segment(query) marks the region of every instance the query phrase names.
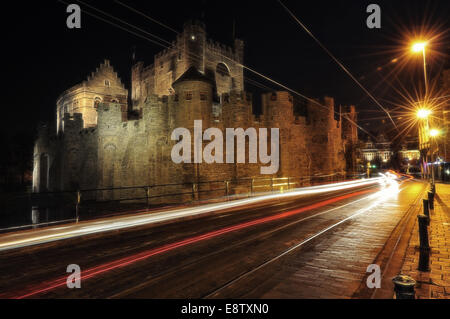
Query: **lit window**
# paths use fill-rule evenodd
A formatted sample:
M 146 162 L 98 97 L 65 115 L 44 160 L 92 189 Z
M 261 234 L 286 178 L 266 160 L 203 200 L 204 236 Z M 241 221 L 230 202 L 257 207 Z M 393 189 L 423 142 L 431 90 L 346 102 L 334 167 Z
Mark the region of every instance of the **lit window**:
M 197 40 L 196 39 L 195 35 L 191 35 L 191 40 L 193 41 Z

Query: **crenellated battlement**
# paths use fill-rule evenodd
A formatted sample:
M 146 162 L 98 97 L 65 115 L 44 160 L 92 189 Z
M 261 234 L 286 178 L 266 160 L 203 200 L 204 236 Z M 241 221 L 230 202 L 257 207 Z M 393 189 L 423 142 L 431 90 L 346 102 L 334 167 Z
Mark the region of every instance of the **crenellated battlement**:
M 132 69 L 132 92 L 133 108 L 139 108 L 148 94 L 169 95 L 173 93 L 173 88 L 172 84 L 192 66 L 196 67 L 201 72 L 216 82 L 217 91 L 219 95 L 223 93 L 227 93 L 233 90 L 244 90 L 243 70 L 242 63 L 243 63 L 244 45 L 243 41 L 236 39 L 234 43 L 234 47 L 229 46 L 207 38 L 204 23 L 197 21 L 189 21 L 184 26 L 183 32 L 177 35 L 176 39 L 171 43 L 170 47 L 166 48 L 154 55 L 152 65 L 147 66 L 142 62 L 137 62 Z
M 222 105 L 225 109 L 229 106 L 236 106 L 237 103 L 240 106 L 252 107 L 252 103 L 253 97 L 251 93 L 243 91 L 238 92 L 236 91 L 232 91 L 229 93 L 225 93 L 221 95 L 221 99 Z
M 49 128 L 41 129 L 34 153 L 36 172 L 33 176 L 34 192 L 49 189 L 69 190 L 74 187 L 103 188 L 143 185 L 170 184 L 183 182 L 190 183 L 209 180 L 234 180 L 240 178 L 252 178 L 260 175 L 260 165 L 255 163 L 198 163 L 197 167 L 189 163 L 178 164 L 171 160 L 172 148 L 178 143 L 172 134 L 178 128 L 194 133 L 196 123 L 201 123 L 203 129 L 214 128 L 222 131 L 231 128 L 262 132 L 267 129 L 271 132 L 279 132 L 279 169 L 275 176 L 310 176 L 317 172 L 328 173 L 342 172 L 345 168 L 345 162 L 342 158 L 345 143 L 355 135 L 354 125 L 348 121 L 340 123 L 342 117 L 341 112 L 356 120 L 356 113 L 354 107 L 335 109 L 334 98 L 326 97 L 318 105 L 309 101 L 300 103 L 288 91 L 275 91 L 262 94 L 261 99 L 244 90 L 243 58 L 244 52 L 244 41 L 236 39 L 233 47 L 208 39 L 204 24 L 190 20 L 169 47 L 155 55 L 150 66 L 138 61 L 132 68 L 131 105 L 128 105 L 128 92 L 108 60 L 104 60 L 86 80 L 63 93 L 57 101 L 57 133 L 55 138 L 50 137 Z M 52 162 L 52 172 L 45 175 L 42 168 L 49 158 Z M 261 100 L 262 114 L 255 115 L 253 111 L 254 103 Z M 100 194 L 100 200 L 114 199 L 115 193 Z

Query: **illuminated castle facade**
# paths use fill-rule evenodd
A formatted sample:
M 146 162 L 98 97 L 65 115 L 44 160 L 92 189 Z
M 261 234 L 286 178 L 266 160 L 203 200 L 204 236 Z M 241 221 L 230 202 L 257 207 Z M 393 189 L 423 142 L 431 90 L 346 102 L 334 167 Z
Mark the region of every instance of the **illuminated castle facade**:
M 86 81 L 64 92 L 57 101 L 57 121 L 56 130 L 47 125 L 41 128 L 34 152 L 33 192 L 90 189 L 103 189 L 185 183 L 187 189 L 192 189 L 192 184 L 207 185 L 206 181 L 231 181 L 244 178 L 261 177 L 260 168 L 264 163 L 206 164 L 174 163 L 171 158 L 171 151 L 176 142 L 170 138 L 174 128 L 185 127 L 193 134 L 194 120 L 202 120 L 203 129 L 215 127 L 223 131 L 227 128 L 280 128 L 280 168 L 274 176 L 281 177 L 321 174 L 346 173 L 346 153 L 357 140 L 355 107 L 339 108 L 335 107 L 333 98 L 326 97 L 320 102 L 325 108 L 309 102 L 303 104 L 301 114 L 296 111 L 296 101 L 290 93 L 282 91 L 265 93 L 262 97 L 262 115 L 253 114 L 252 94 L 244 91 L 243 58 L 244 46 L 242 40 L 236 40 L 232 48 L 207 40 L 204 26 L 199 23 L 188 23 L 170 48 L 155 56 L 153 64 L 146 66 L 140 61 L 132 67 L 132 83 L 131 92 L 126 89 L 108 60 L 104 61 Z M 124 195 L 127 189 L 95 195 L 101 200 Z M 126 102 L 131 93 L 131 105 Z

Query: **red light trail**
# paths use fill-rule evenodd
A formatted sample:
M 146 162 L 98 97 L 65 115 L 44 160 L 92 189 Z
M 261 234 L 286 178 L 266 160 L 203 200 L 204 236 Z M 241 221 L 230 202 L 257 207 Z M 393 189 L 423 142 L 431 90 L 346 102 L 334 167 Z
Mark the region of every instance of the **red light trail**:
M 94 267 L 84 271 L 81 274 L 81 280 L 85 280 L 114 269 L 122 268 L 129 265 L 178 248 L 205 240 L 210 239 L 229 233 L 257 225 L 293 216 L 304 212 L 322 207 L 342 200 L 372 192 L 378 191 L 376 189 L 360 191 L 340 196 L 313 204 L 293 210 L 258 219 L 227 227 L 200 235 L 192 237 L 176 242 L 168 244 L 139 253 Z M 22 299 L 43 293 L 48 292 L 52 290 L 66 285 L 67 276 L 38 285 L 29 289 L 27 293 L 19 292 L 12 299 Z

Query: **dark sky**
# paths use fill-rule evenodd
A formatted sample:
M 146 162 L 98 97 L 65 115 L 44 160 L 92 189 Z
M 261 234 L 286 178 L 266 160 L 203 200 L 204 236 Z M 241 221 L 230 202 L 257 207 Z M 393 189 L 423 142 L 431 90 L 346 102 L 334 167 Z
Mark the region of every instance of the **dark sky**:
M 136 45 L 138 58 L 152 64 L 153 55 L 161 50 L 159 46 L 84 14 L 82 16 L 82 29 L 69 30 L 66 26 L 66 5 L 56 0 L 27 2 L 14 1 L 3 13 L 2 28 L 3 32 L 2 51 L 7 54 L 3 59 L 6 68 L 3 104 L 2 131 L 31 131 L 38 121 L 53 120 L 56 99 L 61 92 L 85 79 L 104 59 L 109 58 L 128 88 L 131 48 Z M 276 0 L 248 1 L 185 1 L 134 1 L 122 0 L 127 4 L 180 31 L 184 22 L 189 19 L 202 17 L 206 24 L 209 37 L 222 42 L 232 44 L 233 20 L 236 24 L 236 35 L 246 41 L 245 64 L 266 75 L 308 96 L 319 97 L 326 94 L 334 97 L 339 104 L 356 104 L 362 119 L 383 116 L 361 90 L 288 15 Z M 430 61 L 430 74 L 435 76 L 448 62 L 443 53 L 448 53 L 449 43 L 447 22 L 450 11 L 449 0 L 426 1 L 422 0 L 396 1 L 318 0 L 310 1 L 284 0 L 286 4 L 310 29 L 351 71 L 380 101 L 401 100 L 388 85 L 379 85 L 382 77 L 376 70 L 378 66 L 384 66 L 401 53 L 404 30 L 415 30 L 425 23 L 427 27 L 448 33 L 440 36 L 433 49 L 442 52 Z M 111 1 L 97 1 L 86 1 L 91 5 L 170 41 L 174 39 L 174 33 L 130 11 Z M 368 29 L 366 25 L 366 6 L 371 3 L 380 4 L 382 12 L 382 29 Z M 398 76 L 405 79 L 420 78 L 420 61 L 414 60 L 416 67 L 410 66 Z M 251 74 L 251 78 L 274 88 L 274 86 Z M 78 2 L 83 10 L 100 14 Z M 251 91 L 253 87 L 247 85 L 247 89 Z

